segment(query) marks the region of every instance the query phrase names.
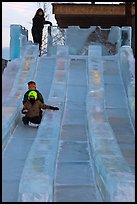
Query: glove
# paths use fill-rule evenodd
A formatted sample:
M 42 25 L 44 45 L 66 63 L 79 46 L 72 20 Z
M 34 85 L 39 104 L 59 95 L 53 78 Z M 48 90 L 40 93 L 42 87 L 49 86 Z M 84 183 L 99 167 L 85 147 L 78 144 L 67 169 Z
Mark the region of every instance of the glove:
M 25 109 L 21 111 L 23 112 L 21 113 L 25 114 L 29 111 L 26 109 Z
M 59 108 L 57 107 L 52 107 L 52 110 L 59 110 Z

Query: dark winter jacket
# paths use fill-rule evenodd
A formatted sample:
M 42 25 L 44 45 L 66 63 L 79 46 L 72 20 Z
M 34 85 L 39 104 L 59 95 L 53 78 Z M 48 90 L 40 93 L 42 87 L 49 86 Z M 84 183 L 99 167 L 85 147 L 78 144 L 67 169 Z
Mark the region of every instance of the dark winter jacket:
M 39 30 L 39 32 L 43 30 L 44 26 L 44 24 L 50 24 L 52 27 L 52 23 L 49 21 L 45 21 L 45 18 L 41 16 L 35 16 L 33 19 L 33 24 L 32 28 L 34 32 L 38 32 Z
M 42 95 L 38 90 L 34 90 L 37 92 L 38 101 L 39 99 L 43 104 L 44 102 L 44 100 Z M 30 91 L 29 89 L 24 95 L 23 101 L 23 105 L 28 99 L 28 95 Z
M 34 35 L 38 35 L 38 36 L 42 35 L 42 31 L 44 27 L 44 24 L 50 24 L 51 27 L 52 25 L 53 24 L 49 21 L 46 21 L 44 17 L 45 16 L 39 16 L 37 13 L 32 20 L 33 20 L 32 33 Z
M 43 10 L 41 9 L 42 8 L 38 9 L 33 19 L 31 20 L 33 20 L 32 31 L 31 29 L 33 40 L 34 43 L 38 43 L 39 45 L 39 50 L 41 50 L 42 42 L 42 36 L 44 25 L 45 24 L 50 24 L 51 27 L 52 25 L 53 24 L 49 21 L 45 21 L 44 14 Z M 42 15 L 39 15 L 39 12 L 42 12 Z

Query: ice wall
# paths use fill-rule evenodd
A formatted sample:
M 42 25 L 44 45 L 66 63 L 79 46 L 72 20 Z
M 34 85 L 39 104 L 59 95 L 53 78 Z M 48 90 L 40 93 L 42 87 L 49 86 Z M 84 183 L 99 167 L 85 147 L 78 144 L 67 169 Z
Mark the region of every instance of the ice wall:
M 26 42 L 27 44 L 28 36 L 28 32 L 25 28 L 20 25 L 16 25 L 12 24 L 14 25 L 10 25 L 10 60 L 12 60 L 16 58 L 20 58 L 21 54 L 22 55 L 25 48 Z
M 86 41 L 86 40 L 90 34 L 94 31 L 95 31 L 96 27 L 97 26 L 92 26 L 88 29 L 80 29 L 80 27 L 78 26 L 69 26 L 67 30 L 66 29 L 65 40 L 65 44 L 69 46 L 69 54 L 72 55 L 77 55 L 80 51 L 81 49 L 84 45 Z
M 125 88 L 128 99 L 130 111 L 133 124 L 135 125 L 135 59 L 133 55 L 133 52 L 131 47 L 127 45 L 128 46 L 122 46 L 119 53 L 120 65 L 121 74 L 122 76 Z
M 59 45 L 65 45 L 69 46 L 69 54 L 72 55 L 87 55 L 88 53 L 88 46 L 92 44 L 99 44 L 102 48 L 102 54 L 103 56 L 108 55 L 115 55 L 119 50 L 121 46 L 126 45 L 131 46 L 131 34 L 132 30 L 131 27 L 123 27 L 121 28 L 117 26 L 111 26 L 111 28 L 102 28 L 99 26 L 90 26 L 90 28 L 82 28 L 82 29 L 78 26 L 70 26 L 66 29 L 61 29 L 55 26 L 51 28 L 50 33 L 48 36 L 48 40 L 47 51 L 48 55 L 51 55 L 56 54 L 56 46 Z

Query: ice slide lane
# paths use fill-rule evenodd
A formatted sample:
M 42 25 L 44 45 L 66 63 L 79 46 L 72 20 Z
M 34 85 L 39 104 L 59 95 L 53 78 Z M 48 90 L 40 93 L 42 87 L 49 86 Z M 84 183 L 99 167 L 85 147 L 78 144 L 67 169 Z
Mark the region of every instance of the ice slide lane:
M 5 147 L 4 152 L 3 150 L 2 167 L 2 198 L 3 202 L 17 202 L 18 198 L 19 186 L 20 181 L 22 172 L 25 164 L 26 158 L 27 158 L 32 145 L 36 137 L 37 133 L 37 129 L 24 126 L 21 120 L 21 115 L 18 120 L 17 125 L 12 135 L 10 135 L 8 142 Z M 44 59 L 44 56 L 43 58 L 39 58 L 38 66 L 36 71 L 34 75 L 32 73 L 33 73 L 36 68 L 36 64 L 34 64 L 34 67 L 31 67 L 32 71 L 31 69 L 30 79 L 34 79 L 33 77 L 35 76 L 35 81 L 37 82 L 37 86 L 40 90 L 46 102 L 48 97 L 51 86 L 55 68 L 55 64 L 56 60 L 55 58 L 50 59 Z M 23 79 L 23 74 L 22 76 L 22 81 Z M 20 78 L 21 80 L 21 75 Z M 27 80 L 26 83 L 27 85 Z
M 47 102 L 48 103 L 59 107 L 61 109 L 58 111 L 53 111 L 47 110 L 38 129 L 37 136 L 31 148 L 28 156 L 25 163 L 20 182 L 19 187 L 19 191 L 18 202 L 48 202 L 53 200 L 53 185 L 54 171 L 55 167 L 58 144 L 60 132 L 60 128 L 61 124 L 65 101 L 66 89 L 67 74 L 68 54 L 68 49 L 64 46 L 58 46 L 56 56 L 56 65 L 55 72 L 53 78 L 51 87 Z
M 94 164 L 90 149 L 87 126 L 86 106 L 87 86 L 87 61 L 84 59 L 71 59 L 69 68 L 68 73 L 67 87 L 65 108 L 62 121 L 62 126 L 60 136 L 58 151 L 56 166 L 54 184 L 54 202 L 103 202 L 98 189 L 95 180 Z
M 107 117 L 107 119 L 114 133 L 119 146 L 123 155 L 123 156 L 127 162 L 131 170 L 131 172 L 135 173 L 135 132 L 134 127 L 132 122 L 129 108 L 127 95 L 126 91 L 126 87 L 124 87 L 124 84 L 122 78 L 122 72 L 120 68 L 118 57 L 113 58 L 109 57 L 103 60 L 104 80 L 105 100 L 105 110 Z
M 7 70 L 5 70 L 3 74 L 2 89 L 3 90 L 2 95 L 2 148 L 4 149 L 7 142 L 9 138 L 9 135 L 11 135 L 15 128 L 20 115 L 20 107 L 22 104 L 22 97 L 24 93 L 27 89 L 26 90 L 27 86 L 26 87 L 28 81 L 34 78 L 35 73 L 37 65 L 37 61 L 38 57 L 37 58 L 38 52 L 38 47 L 35 45 L 30 44 L 26 46 L 26 50 L 23 57 L 20 59 L 13 60 L 12 62 L 8 64 Z M 12 86 L 10 88 L 9 84 L 10 85 Z M 8 80 L 5 79 L 8 78 Z M 7 96 L 8 93 L 8 98 Z

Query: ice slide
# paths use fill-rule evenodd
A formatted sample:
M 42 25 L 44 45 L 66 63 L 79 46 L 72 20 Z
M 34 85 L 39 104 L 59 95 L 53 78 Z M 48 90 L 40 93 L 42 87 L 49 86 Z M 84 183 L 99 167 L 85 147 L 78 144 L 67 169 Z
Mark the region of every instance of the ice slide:
M 119 55 L 102 57 L 101 47 L 92 45 L 89 48 L 88 56 L 75 56 L 68 55 L 68 47 L 64 46 L 58 46 L 56 56 L 43 56 L 39 58 L 29 54 L 22 60 L 21 67 L 17 73 L 11 90 L 6 91 L 10 93 L 8 99 L 4 95 L 3 100 L 3 151 L 2 174 L 2 196 L 3 202 L 28 202 L 53 202 L 87 202 L 124 201 L 133 202 L 134 200 L 134 135 L 134 128 L 130 116 L 126 91 L 122 77 L 122 72 L 120 68 L 120 62 Z M 26 91 L 23 84 L 30 79 L 34 79 L 37 83 L 38 88 L 42 93 L 47 104 L 55 105 L 60 107 L 60 111 L 45 111 L 40 127 L 36 129 L 28 127 L 24 127 L 21 120 L 20 111 L 22 100 L 22 95 Z M 35 50 L 35 46 L 31 46 L 31 51 Z

